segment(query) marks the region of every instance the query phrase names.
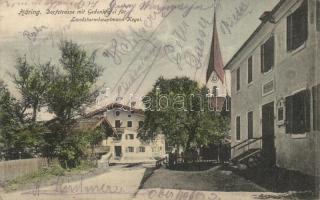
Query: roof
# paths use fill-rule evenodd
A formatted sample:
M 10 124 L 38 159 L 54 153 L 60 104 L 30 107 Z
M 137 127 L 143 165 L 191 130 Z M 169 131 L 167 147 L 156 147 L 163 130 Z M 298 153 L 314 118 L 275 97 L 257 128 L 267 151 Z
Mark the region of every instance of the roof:
M 267 15 L 271 16 L 280 9 L 280 7 L 288 0 L 280 0 L 278 4 L 272 9 L 273 10 L 269 12 L 265 12 L 259 17 L 263 19 L 259 26 L 256 29 L 244 43 L 239 49 L 228 62 L 225 66 L 224 69 L 229 69 L 231 64 L 234 60 L 248 44 L 253 39 L 266 23 L 272 19 L 272 17 L 267 18 L 269 19 L 267 20 L 263 20 L 266 19 L 266 14 L 269 14 Z
M 113 131 L 113 132 L 117 132 L 116 131 L 112 126 L 108 119 L 105 117 L 102 117 L 98 118 L 84 118 L 77 120 L 75 127 L 75 128 L 82 129 L 86 129 L 93 130 L 102 124 L 104 124 L 110 127 Z
M 132 111 L 139 114 L 144 115 L 144 111 L 141 109 L 137 109 L 132 107 L 117 103 L 110 103 L 112 104 L 108 104 L 108 105 L 101 108 L 93 111 L 87 114 L 86 117 L 91 117 L 105 111 L 115 109 L 115 108 L 120 110 L 127 111 Z

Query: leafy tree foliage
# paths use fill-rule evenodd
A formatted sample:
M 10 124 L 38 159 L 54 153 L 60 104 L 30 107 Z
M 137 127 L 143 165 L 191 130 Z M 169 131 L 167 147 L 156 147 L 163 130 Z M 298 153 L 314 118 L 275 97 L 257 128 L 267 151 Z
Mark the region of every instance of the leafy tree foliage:
M 45 105 L 45 97 L 47 93 L 49 85 L 52 83 L 53 77 L 55 74 L 55 67 L 48 62 L 47 64 L 31 65 L 27 62 L 26 56 L 22 57 L 17 58 L 16 66 L 17 74 L 13 76 L 15 84 L 21 96 L 21 100 L 17 106 L 19 106 L 19 118 L 22 123 L 25 119 L 29 119 L 25 113 L 28 109 L 32 108 L 32 114 L 31 121 L 34 122 L 36 121 L 37 113 L 41 107 Z
M 55 66 L 48 62 L 44 64 L 34 65 L 29 64 L 26 57 L 18 57 L 16 65 L 17 73 L 12 76 L 21 98 L 18 100 L 12 97 L 6 86 L 0 81 L 0 142 L 5 149 L 23 150 L 28 149 L 34 149 L 39 150 L 47 157 L 58 157 L 66 167 L 74 167 L 80 163 L 80 159 L 84 157 L 89 147 L 96 144 L 101 139 L 100 135 L 93 132 L 75 130 L 73 127 L 77 119 L 83 112 L 83 108 L 93 102 L 98 94 L 98 90 L 94 88 L 95 83 L 102 72 L 102 68 L 95 63 L 95 51 L 90 56 L 78 45 L 70 41 L 62 41 L 60 45 L 61 57 L 59 66 Z M 56 115 L 55 119 L 49 122 L 44 125 L 36 121 L 38 110 L 46 106 L 50 112 Z M 32 115 L 27 114 L 31 110 Z
M 211 98 L 208 98 L 207 89 L 206 87 L 199 87 L 198 83 L 185 77 L 181 78 L 167 79 L 160 77 L 154 85 L 152 90 L 144 97 L 143 101 L 146 108 L 144 125 L 139 132 L 139 136 L 143 139 L 153 139 L 158 133 L 162 132 L 166 137 L 168 141 L 172 145 L 181 145 L 187 150 L 193 147 L 198 147 L 202 145 L 207 145 L 220 139 L 224 138 L 228 130 L 227 121 L 223 116 L 213 111 L 210 104 Z
M 87 55 L 86 51 L 80 48 L 80 46 L 70 41 L 64 41 L 60 43 L 61 56 L 60 61 L 63 72 L 58 75 L 50 86 L 48 90 L 47 100 L 49 111 L 54 113 L 58 118 L 61 123 L 67 122 L 82 114 L 82 110 L 83 106 L 94 102 L 98 94 L 98 90 L 93 90 L 93 87 L 102 72 L 102 68 L 95 63 L 95 52 L 90 55 Z
M 16 125 L 16 116 L 14 115 L 15 111 L 14 112 L 15 104 L 15 99 L 11 97 L 10 93 L 3 81 L 0 81 L 0 142 L 2 146 L 2 148 L 6 148 L 10 147 L 13 143 L 14 139 L 14 128 Z
M 78 45 L 70 41 L 63 41 L 60 46 L 61 54 L 60 62 L 62 71 L 58 73 L 54 78 L 54 81 L 49 85 L 46 97 L 46 100 L 49 111 L 55 114 L 56 116 L 55 122 L 49 127 L 50 131 L 44 136 L 48 141 L 45 146 L 45 152 L 50 156 L 56 156 L 67 165 L 64 166 L 72 167 L 78 164 L 80 160 L 85 154 L 84 150 L 91 142 L 87 137 L 83 137 L 84 133 L 80 131 L 74 131 L 72 128 L 76 118 L 83 114 L 83 107 L 88 105 L 93 102 L 98 94 L 98 90 L 93 88 L 103 69 L 95 63 L 95 52 L 89 55 Z
M 8 155 L 5 155 L 6 159 L 15 158 L 20 155 L 12 155 L 16 152 L 23 152 L 27 149 L 34 150 L 40 147 L 43 141 L 41 135 L 44 127 L 39 124 L 33 123 L 21 123 L 19 119 L 19 103 L 16 99 L 12 97 L 9 91 L 3 83 L 4 82 L 0 82 L 0 139 L 1 149 L 6 151 Z

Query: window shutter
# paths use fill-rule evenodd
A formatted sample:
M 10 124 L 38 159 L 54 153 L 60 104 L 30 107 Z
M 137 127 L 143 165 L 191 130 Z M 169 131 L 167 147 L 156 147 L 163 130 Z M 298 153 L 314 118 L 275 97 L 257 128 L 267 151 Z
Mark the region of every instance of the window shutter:
M 270 64 L 269 69 L 271 69 L 274 65 L 275 58 L 274 58 L 275 56 L 274 51 L 275 53 L 274 49 L 275 51 L 275 38 L 276 37 L 272 36 L 271 37 L 269 40 L 269 48 L 271 48 L 267 50 L 270 51 L 270 57 L 268 57 L 270 63 L 268 64 Z
M 320 85 L 319 85 L 312 87 L 313 104 L 313 130 L 317 130 L 320 131 Z
M 289 51 L 297 49 L 300 46 L 307 40 L 308 34 L 308 1 L 304 0 L 300 7 L 287 17 L 287 50 Z
M 261 47 L 261 53 L 260 51 L 261 57 L 261 73 L 264 73 L 264 43 Z
M 286 97 L 285 110 L 286 108 L 286 133 L 292 133 L 293 131 L 293 96 L 288 96 L 290 97 Z
M 291 15 L 287 17 L 287 51 L 290 51 L 292 48 L 292 27 L 293 29 L 292 24 L 292 17 Z
M 252 139 L 253 137 L 253 112 L 249 112 L 247 116 L 248 124 L 248 139 Z
M 236 139 L 239 140 L 241 139 L 240 124 L 240 118 L 239 115 L 236 119 Z
M 309 90 L 305 90 L 304 100 L 305 104 L 305 132 L 310 132 L 311 130 L 310 111 L 311 102 L 310 104 L 311 98 L 310 92 Z
M 301 7 L 301 13 L 302 17 L 301 15 L 302 21 L 301 27 L 302 26 L 300 30 L 301 30 L 302 34 L 301 32 L 302 37 L 301 39 L 303 42 L 307 40 L 308 36 L 308 2 L 309 1 L 305 0 L 304 1 Z

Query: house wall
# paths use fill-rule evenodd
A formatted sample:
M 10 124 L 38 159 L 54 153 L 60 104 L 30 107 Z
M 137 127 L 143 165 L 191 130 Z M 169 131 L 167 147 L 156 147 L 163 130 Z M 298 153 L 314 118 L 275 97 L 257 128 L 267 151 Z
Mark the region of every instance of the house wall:
M 165 141 L 163 135 L 158 136 L 153 142 L 148 143 L 141 141 L 137 137 L 138 133 L 137 129 L 139 128 L 139 121 L 144 121 L 144 116 L 139 113 L 133 113 L 129 111 L 125 111 L 121 109 L 113 109 L 105 112 L 104 114 L 107 118 L 107 119 L 114 128 L 115 126 L 115 121 L 120 119 L 121 123 L 121 128 L 125 129 L 121 136 L 121 140 L 115 140 L 115 138 L 111 137 L 104 141 L 102 145 L 111 146 L 111 151 L 115 156 L 115 150 L 114 146 L 121 146 L 122 156 L 123 159 L 145 159 L 159 156 L 163 156 L 165 153 Z M 127 149 L 129 147 L 134 147 L 134 152 L 128 152 Z M 127 127 L 127 121 L 132 121 L 132 127 Z M 139 147 L 145 147 L 145 152 L 139 152 Z M 127 134 L 133 134 L 134 139 L 130 139 L 129 136 L 126 139 Z M 120 112 L 119 116 L 116 116 L 116 111 Z
M 298 91 L 306 88 L 311 89 L 314 85 L 319 84 L 320 75 L 319 58 L 319 32 L 316 32 L 315 23 L 315 0 L 309 0 L 309 29 L 308 40 L 304 46 L 293 52 L 287 52 L 286 41 L 287 17 L 300 5 L 294 1 L 287 1 L 275 14 L 276 23 L 272 25 L 269 21 L 264 25 L 256 35 L 239 54 L 231 64 L 232 88 L 232 107 L 231 111 L 232 115 L 231 137 L 233 146 L 247 139 L 247 111 L 254 111 L 254 137 L 262 137 L 262 115 L 261 106 L 269 102 L 274 102 L 275 128 L 276 166 L 300 171 L 307 174 L 313 175 L 318 173 L 316 171 L 320 165 L 319 158 L 319 132 L 313 131 L 300 135 L 286 134 L 285 125 L 279 125 L 276 116 L 278 103 L 286 97 Z M 273 33 L 275 37 L 275 65 L 271 71 L 265 74 L 261 73 L 260 51 L 260 47 L 268 38 Z M 251 54 L 253 57 L 253 83 L 248 85 L 247 82 L 247 60 Z M 274 92 L 264 96 L 262 94 L 262 88 L 263 84 L 272 80 L 274 81 Z M 236 126 L 235 122 L 236 116 L 241 116 L 241 141 L 236 141 Z M 236 69 L 240 66 L 241 82 L 241 87 L 240 91 L 236 91 Z M 237 149 L 231 152 L 233 157 L 242 153 L 245 149 Z M 251 146 L 256 147 L 260 145 L 258 142 Z M 311 128 L 312 126 L 312 115 L 311 117 Z

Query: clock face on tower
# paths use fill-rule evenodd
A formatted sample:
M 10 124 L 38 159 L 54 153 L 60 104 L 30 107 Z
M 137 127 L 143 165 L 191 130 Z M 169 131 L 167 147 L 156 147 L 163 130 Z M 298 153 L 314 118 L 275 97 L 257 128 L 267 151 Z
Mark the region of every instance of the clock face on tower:
M 212 74 L 211 81 L 214 83 L 218 82 L 219 79 L 216 73 L 214 71 Z

